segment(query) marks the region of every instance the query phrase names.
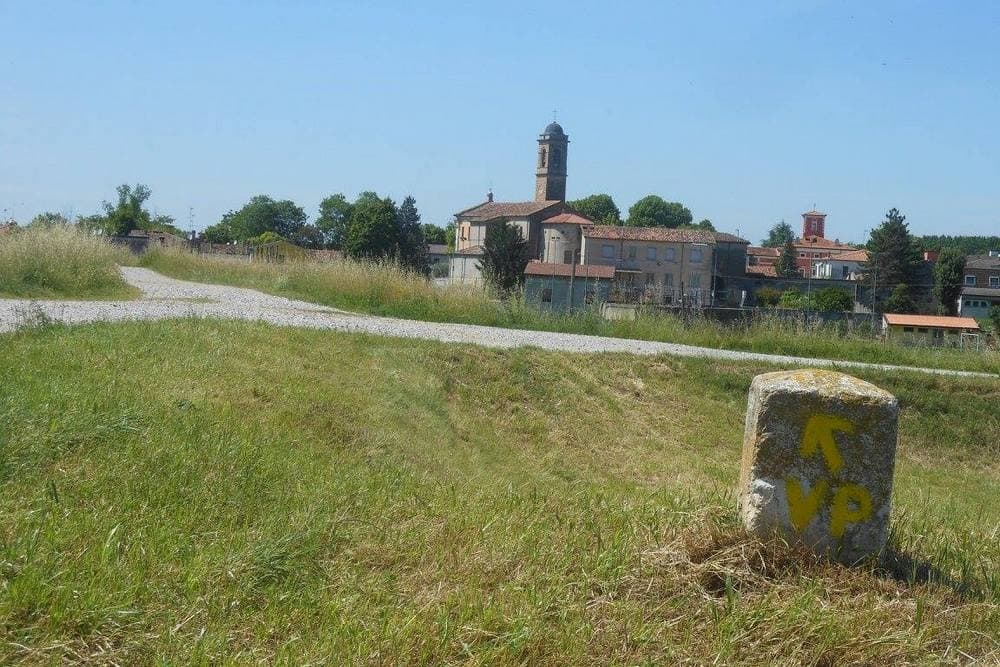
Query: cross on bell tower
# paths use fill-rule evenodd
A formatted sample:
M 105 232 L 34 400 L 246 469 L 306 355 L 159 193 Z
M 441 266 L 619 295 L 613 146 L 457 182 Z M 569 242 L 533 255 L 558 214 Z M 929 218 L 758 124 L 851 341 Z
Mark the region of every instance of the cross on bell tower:
M 552 121 L 538 138 L 538 157 L 536 171 L 535 201 L 564 201 L 566 193 L 567 161 L 567 151 L 569 139 L 558 122 Z

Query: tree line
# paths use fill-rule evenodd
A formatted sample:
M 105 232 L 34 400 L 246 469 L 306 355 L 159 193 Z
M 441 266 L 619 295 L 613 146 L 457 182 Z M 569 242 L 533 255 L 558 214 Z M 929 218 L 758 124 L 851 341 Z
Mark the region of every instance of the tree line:
M 688 229 L 702 229 L 715 232 L 714 226 L 709 219 L 704 219 L 694 224 L 692 212 L 680 202 L 668 201 L 658 195 L 651 194 L 637 201 L 629 208 L 627 218 L 622 219 L 620 210 L 610 195 L 601 193 L 566 202 L 571 208 L 602 225 L 615 225 Z

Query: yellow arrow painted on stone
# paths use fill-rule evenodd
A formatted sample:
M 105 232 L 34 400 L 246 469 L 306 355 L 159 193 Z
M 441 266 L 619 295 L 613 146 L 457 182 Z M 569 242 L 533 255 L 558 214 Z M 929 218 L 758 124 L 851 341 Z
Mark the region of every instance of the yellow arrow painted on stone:
M 820 449 L 825 459 L 828 469 L 835 474 L 842 468 L 844 462 L 834 438 L 834 432 L 841 432 L 850 435 L 854 435 L 856 431 L 855 425 L 846 419 L 830 415 L 818 414 L 811 416 L 807 423 L 803 434 L 800 452 L 803 457 L 811 457 Z

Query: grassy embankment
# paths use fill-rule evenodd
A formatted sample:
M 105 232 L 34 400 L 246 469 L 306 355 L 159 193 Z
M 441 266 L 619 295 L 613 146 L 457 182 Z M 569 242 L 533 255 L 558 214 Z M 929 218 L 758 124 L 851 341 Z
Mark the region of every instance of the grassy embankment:
M 189 321 L 41 328 L 0 336 L 1 551 L 0 660 L 188 664 L 250 661 L 343 664 L 674 664 L 876 664 L 992 662 L 1000 658 L 1000 442 L 1000 382 L 985 380 L 861 373 L 899 396 L 903 407 L 895 495 L 892 573 L 815 563 L 791 551 L 740 537 L 733 509 L 747 387 L 760 366 L 623 355 L 579 356 L 532 350 L 498 351 L 233 322 Z
M 935 348 L 909 348 L 885 344 L 862 335 L 842 332 L 836 326 L 810 327 L 776 318 L 759 321 L 751 326 L 727 326 L 698 316 L 686 324 L 680 317 L 665 315 L 642 315 L 635 321 L 605 321 L 595 310 L 566 316 L 542 313 L 517 299 L 499 304 L 484 291 L 466 287 L 439 288 L 418 277 L 382 265 L 345 262 L 333 264 L 304 263 L 270 264 L 247 264 L 187 253 L 155 250 L 141 258 L 142 265 L 179 279 L 236 285 L 349 310 L 418 320 L 469 323 L 514 328 L 565 332 L 682 343 L 717 348 L 810 357 L 1000 373 L 1000 351 L 977 352 Z
M 138 297 L 138 291 L 127 284 L 120 275 L 117 265 L 135 262 L 127 250 L 113 247 L 104 241 L 79 231 L 74 227 L 56 227 L 47 229 L 29 229 L 7 234 L 0 234 L 0 297 L 43 299 L 129 299 Z

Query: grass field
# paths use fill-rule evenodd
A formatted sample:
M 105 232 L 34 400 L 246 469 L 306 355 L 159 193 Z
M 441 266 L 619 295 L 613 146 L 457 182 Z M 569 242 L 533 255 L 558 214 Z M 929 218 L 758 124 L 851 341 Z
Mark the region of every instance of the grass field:
M 188 321 L 36 328 L 0 337 L 0 416 L 2 661 L 191 664 L 266 662 L 349 664 L 815 664 L 995 663 L 1000 657 L 1000 410 L 1000 382 L 868 372 L 862 376 L 896 393 L 903 404 L 894 509 L 893 564 L 884 570 L 821 564 L 779 545 L 755 543 L 736 530 L 731 490 L 737 477 L 746 394 L 752 376 L 771 367 L 620 355 L 576 356 L 528 349 L 503 351 L 227 322 Z
M 45 299 L 130 299 L 138 296 L 138 291 L 128 285 L 121 276 L 116 266 L 134 261 L 127 250 L 112 247 L 101 239 L 86 234 L 73 227 L 54 227 L 46 229 L 29 229 L 10 234 L 0 234 L 0 298 L 7 297 Z
M 846 334 L 833 326 L 809 327 L 775 317 L 749 326 L 727 326 L 701 317 L 687 323 L 671 315 L 642 315 L 635 321 L 605 321 L 595 310 L 571 315 L 553 315 L 540 312 L 516 298 L 500 303 L 483 291 L 467 287 L 439 288 L 423 279 L 383 265 L 344 262 L 333 264 L 304 263 L 270 264 L 247 264 L 175 251 L 154 250 L 141 258 L 143 265 L 175 278 L 256 288 L 263 291 L 355 311 L 420 320 L 491 325 L 512 328 L 567 332 L 681 343 L 717 348 L 788 355 L 1000 373 L 1000 351 L 963 351 L 933 348 L 909 348 L 889 345 L 860 334 Z

